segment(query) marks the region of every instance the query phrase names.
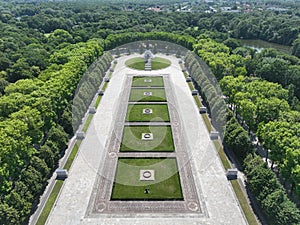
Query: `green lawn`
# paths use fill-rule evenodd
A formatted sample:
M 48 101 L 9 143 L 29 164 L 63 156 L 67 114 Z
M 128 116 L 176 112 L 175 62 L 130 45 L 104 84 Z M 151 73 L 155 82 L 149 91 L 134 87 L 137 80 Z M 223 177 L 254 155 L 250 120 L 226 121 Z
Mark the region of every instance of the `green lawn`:
M 55 202 L 58 195 L 63 184 L 63 181 L 61 180 L 57 180 L 53 189 L 47 201 L 45 206 L 44 206 L 43 210 L 40 215 L 36 224 L 37 225 L 43 225 L 45 224 L 49 214 Z
M 163 69 L 170 66 L 171 65 L 171 61 L 167 59 L 159 57 L 156 57 L 151 60 L 151 69 L 154 70 Z M 140 57 L 135 57 L 137 58 L 133 58 L 126 61 L 125 64 L 127 66 L 130 68 L 140 70 L 144 70 L 145 68 L 145 62 L 144 58 Z
M 164 87 L 163 78 L 160 76 L 150 76 L 146 77 L 142 76 L 140 77 L 133 77 L 132 86 L 135 87 Z M 147 80 L 151 80 L 151 82 L 144 82 Z
M 231 166 L 224 151 L 223 147 L 220 142 L 221 141 L 215 140 L 213 142 L 218 153 L 224 168 L 226 169 L 224 170 L 230 169 L 231 167 Z
M 69 156 L 64 166 L 64 169 L 69 170 L 73 162 L 73 161 L 75 158 L 79 149 L 79 147 L 81 143 L 81 141 L 76 141 L 76 142 L 72 150 L 72 151 Z
M 243 211 L 249 225 L 258 225 L 258 224 L 251 208 L 240 186 L 237 180 L 230 180 L 231 184 L 238 199 L 240 205 Z
M 137 58 L 133 58 L 126 61 L 125 64 L 127 66 L 130 68 L 140 70 L 144 70 L 145 68 L 145 59 L 141 57 L 135 57 Z
M 188 85 L 191 91 L 193 91 L 195 89 L 192 82 L 188 82 Z
M 105 91 L 108 85 L 108 82 L 104 82 L 104 84 L 102 88 L 103 91 Z
M 112 192 L 111 200 L 183 200 L 183 198 L 179 176 L 178 170 L 177 163 L 175 158 L 119 158 L 117 168 L 115 180 Z M 140 170 L 154 170 L 155 181 L 140 181 Z M 145 194 L 144 192 L 147 187 L 151 193 Z
M 102 97 L 103 96 L 98 96 L 95 102 L 95 105 L 94 105 L 96 109 L 99 105 Z
M 209 118 L 207 114 L 205 113 L 200 115 L 202 116 L 202 117 L 205 123 L 206 127 L 209 133 L 210 132 L 214 130 L 212 126 Z
M 166 101 L 166 96 L 165 91 L 163 88 L 159 88 L 151 89 L 150 88 L 136 89 L 132 88 L 131 91 L 129 101 L 134 102 L 139 102 L 137 101 L 144 102 L 162 102 Z M 146 96 L 145 97 L 144 92 L 150 92 L 153 94 L 150 96 Z
M 84 125 L 82 129 L 83 132 L 86 132 L 93 118 L 93 114 L 89 114 L 87 120 L 86 120 Z
M 195 95 L 193 96 L 195 101 L 198 108 L 199 108 L 203 105 L 201 103 L 198 95 Z
M 163 69 L 170 66 L 171 64 L 170 60 L 164 58 L 156 57 L 152 59 L 151 62 L 151 69 L 154 70 Z
M 147 152 L 147 151 L 152 152 L 170 152 L 174 151 L 174 147 L 171 126 L 124 126 L 123 136 L 120 148 L 120 152 L 132 152 L 136 151 Z M 142 140 L 142 133 L 153 133 L 153 140 Z
M 143 122 L 158 121 L 162 121 L 169 122 L 170 121 L 167 104 L 160 105 L 158 104 L 153 104 L 149 105 L 145 104 L 136 104 L 134 105 L 129 103 L 126 116 L 126 121 L 133 122 L 138 122 L 142 121 Z M 152 109 L 152 114 L 143 114 L 143 109 Z

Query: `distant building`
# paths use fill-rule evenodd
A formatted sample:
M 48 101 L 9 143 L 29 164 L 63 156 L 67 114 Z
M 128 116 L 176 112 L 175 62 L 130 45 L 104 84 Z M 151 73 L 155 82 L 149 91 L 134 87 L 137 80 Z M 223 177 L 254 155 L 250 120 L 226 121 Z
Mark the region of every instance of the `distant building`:
M 161 8 L 157 6 L 158 7 L 152 7 L 145 9 L 148 10 L 156 12 L 160 12 L 161 10 Z

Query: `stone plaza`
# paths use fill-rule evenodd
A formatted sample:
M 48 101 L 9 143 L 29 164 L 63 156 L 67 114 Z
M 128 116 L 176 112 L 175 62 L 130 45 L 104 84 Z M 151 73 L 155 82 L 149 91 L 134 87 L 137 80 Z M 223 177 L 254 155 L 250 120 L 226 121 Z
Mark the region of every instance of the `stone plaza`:
M 47 220 L 47 224 L 103 224 L 107 225 L 120 224 L 162 224 L 191 224 L 216 225 L 220 224 L 237 225 L 247 224 L 231 186 L 226 178 L 226 174 L 203 121 L 195 104 L 177 59 L 173 56 L 160 56 L 167 58 L 172 62 L 171 66 L 165 69 L 153 71 L 140 71 L 131 69 L 125 66 L 125 61 L 137 55 L 120 57 L 112 77 L 83 141 L 58 198 Z M 133 76 L 162 76 L 164 81 L 166 96 L 170 118 L 170 122 L 156 122 L 156 125 L 170 125 L 172 130 L 175 152 L 120 152 L 119 148 L 122 137 L 131 85 Z M 127 157 L 147 157 L 152 158 L 157 157 L 176 158 L 180 177 L 183 200 L 145 201 L 129 201 L 111 200 L 111 196 L 118 160 Z M 142 182 L 156 181 L 160 171 L 146 168 L 139 169 L 138 180 Z M 155 140 L 156 136 L 151 133 L 143 133 L 139 139 Z M 151 188 L 145 188 L 146 195 L 151 195 Z M 144 96 L 151 96 L 152 92 L 145 92 Z

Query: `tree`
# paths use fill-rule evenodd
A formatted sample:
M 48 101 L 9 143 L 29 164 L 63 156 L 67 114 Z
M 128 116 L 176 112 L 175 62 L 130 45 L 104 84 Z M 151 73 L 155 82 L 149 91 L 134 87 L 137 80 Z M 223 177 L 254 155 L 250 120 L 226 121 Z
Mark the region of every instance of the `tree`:
M 246 99 L 243 99 L 237 103 L 239 105 L 238 110 L 237 112 L 240 114 L 249 127 L 249 131 L 252 130 L 256 130 L 256 106 L 253 102 Z
M 30 162 L 30 165 L 34 168 L 40 173 L 41 173 L 41 174 L 44 179 L 45 180 L 48 176 L 50 171 L 47 165 L 44 160 L 36 156 L 33 156 Z
M 11 114 L 10 117 L 10 118 L 14 119 L 18 119 L 26 123 L 28 128 L 28 134 L 32 141 L 32 143 L 39 144 L 43 136 L 42 128 L 44 125 L 44 123 L 41 116 L 39 111 L 37 109 L 33 109 L 28 106 L 25 106 L 24 108 L 17 112 Z
M 280 111 L 287 111 L 289 110 L 289 106 L 287 102 L 288 101 L 278 99 L 278 98 L 273 97 L 269 99 L 264 98 L 260 99 L 258 99 L 257 104 L 257 121 L 259 122 L 263 122 L 268 123 L 266 122 L 278 120 L 280 113 Z
M 24 220 L 30 211 L 32 204 L 29 202 L 14 190 L 12 190 L 5 198 L 5 202 L 9 205 L 14 207 L 19 213 L 19 216 L 22 222 Z
M 294 40 L 292 47 L 292 54 L 300 58 L 300 36 L 298 39 Z
M 10 206 L 6 203 L 4 203 L 0 202 L 0 224 L 20 224 L 20 217 L 19 213 L 14 207 Z
M 67 31 L 62 29 L 57 29 L 53 31 L 54 32 L 50 34 L 49 38 L 49 42 L 54 46 L 56 46 L 63 43 L 71 43 L 73 42 L 73 38 L 71 34 Z
M 14 82 L 20 79 L 31 78 L 33 78 L 33 73 L 32 73 L 30 65 L 28 64 L 24 58 L 20 58 L 9 70 L 8 68 L 8 81 L 10 82 Z
M 54 156 L 55 151 L 54 149 L 52 150 L 49 146 L 45 144 L 46 145 L 41 146 L 40 150 L 39 151 L 39 158 L 43 159 L 47 165 L 47 167 L 52 169 L 54 167 L 55 163 L 54 164 L 55 160 L 55 154 Z
M 41 191 L 43 186 L 43 182 L 45 178 L 43 178 L 41 173 L 37 171 L 34 167 L 30 166 L 26 169 L 27 170 L 22 171 L 21 178 L 22 176 L 21 181 L 28 187 L 30 187 L 30 193 L 35 197 L 39 195 Z
M 0 95 L 3 94 L 4 94 L 5 87 L 6 88 L 9 84 L 9 82 L 2 78 L 0 78 Z

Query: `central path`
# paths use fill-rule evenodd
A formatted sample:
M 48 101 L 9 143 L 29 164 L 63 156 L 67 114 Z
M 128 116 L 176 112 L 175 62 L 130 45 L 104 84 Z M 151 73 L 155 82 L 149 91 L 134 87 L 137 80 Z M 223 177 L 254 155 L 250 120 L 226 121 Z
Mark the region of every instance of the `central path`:
M 186 143 L 179 115 L 176 109 L 178 108 L 174 96 L 169 75 L 163 75 L 166 95 L 172 129 L 175 152 L 172 154 L 176 157 L 180 176 L 182 193 L 183 191 L 184 201 L 162 201 L 147 201 L 111 201 L 112 189 L 118 161 L 118 153 L 122 138 L 124 121 L 127 110 L 127 104 L 131 87 L 132 80 L 133 76 L 124 74 L 127 78 L 124 85 L 123 91 L 119 100 L 119 108 L 111 136 L 105 149 L 108 153 L 102 168 L 99 168 L 99 175 L 94 187 L 87 214 L 90 217 L 103 217 L 103 214 L 112 215 L 121 214 L 129 216 L 133 213 L 141 217 L 151 213 L 151 217 L 183 217 L 187 215 L 193 214 L 193 216 L 202 217 L 205 205 L 199 201 L 197 190 L 195 186 L 189 157 L 185 143 Z M 127 156 L 132 157 L 139 155 L 138 157 L 144 157 L 150 154 L 143 152 L 127 153 Z M 167 154 L 157 152 L 155 155 L 160 158 Z M 159 75 L 153 72 L 151 76 Z M 155 123 L 151 122 L 146 124 L 154 125 Z M 137 123 L 129 123 L 133 125 Z
M 176 58 L 172 56 L 162 56 L 171 60 L 172 65 L 166 69 L 155 71 L 138 71 L 130 69 L 125 66 L 125 60 L 136 56 L 132 55 L 119 58 L 117 66 L 103 98 L 81 145 L 78 154 L 69 172 L 69 176 L 66 180 L 54 208 L 49 216 L 47 224 L 103 224 L 108 225 L 117 224 L 136 225 L 159 224 L 214 224 L 242 225 L 246 223 L 230 184 L 226 178 L 225 173 L 205 126 L 199 113 Z M 185 163 L 178 168 L 185 168 L 180 172 L 181 178 L 181 184 L 184 192 L 185 200 L 180 202 L 163 201 L 151 207 L 152 202 L 146 202 L 145 207 L 141 207 L 141 202 L 133 201 L 129 206 L 127 203 L 113 204 L 109 200 L 111 188 L 116 167 L 117 158 L 129 155 L 136 157 L 136 153 L 118 153 L 124 122 L 131 82 L 127 82 L 131 75 L 163 75 L 168 76 L 166 90 L 168 100 L 173 103 L 169 106 L 172 129 L 179 129 L 174 134 L 174 144 L 183 151 L 167 153 L 147 152 L 142 156 L 178 156 L 178 164 Z

